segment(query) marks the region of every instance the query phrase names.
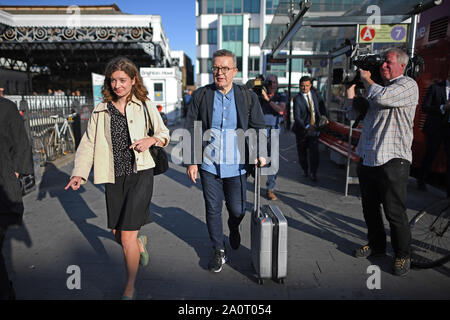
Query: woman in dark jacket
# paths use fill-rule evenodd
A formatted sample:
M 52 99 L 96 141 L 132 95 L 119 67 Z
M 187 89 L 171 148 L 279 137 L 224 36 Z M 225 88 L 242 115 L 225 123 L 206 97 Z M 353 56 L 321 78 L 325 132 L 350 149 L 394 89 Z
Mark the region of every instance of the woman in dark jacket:
M 12 225 L 20 225 L 22 222 L 22 218 L 24 210 L 22 199 L 22 192 L 18 178 L 20 174 L 33 174 L 33 168 L 31 148 L 24 124 L 16 105 L 10 100 L 0 97 L 0 300 L 14 299 L 14 292 L 12 286 L 9 280 L 2 252 L 3 242 L 8 227 Z

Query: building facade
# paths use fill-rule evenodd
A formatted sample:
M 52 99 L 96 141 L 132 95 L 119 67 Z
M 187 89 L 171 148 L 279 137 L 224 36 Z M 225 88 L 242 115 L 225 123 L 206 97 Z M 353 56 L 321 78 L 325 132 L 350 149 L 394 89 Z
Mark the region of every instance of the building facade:
M 47 93 L 48 89 L 61 89 L 68 92 L 78 89 L 84 94 L 91 93 L 91 73 L 103 74 L 107 61 L 119 55 L 128 57 L 139 67 L 152 67 L 163 68 L 172 66 L 171 50 L 165 33 L 160 15 L 135 15 L 123 13 L 116 5 L 98 6 L 0 6 L 0 71 L 1 79 L 14 73 L 15 78 L 7 83 L 0 80 L 0 85 L 6 86 L 7 94 L 30 94 L 35 90 L 38 94 Z M 25 74 L 20 79 L 16 78 L 19 73 Z
M 289 82 L 289 60 L 281 64 L 270 63 L 267 57 L 271 50 L 262 50 L 261 48 L 271 27 L 277 28 L 280 21 L 274 23 L 274 16 L 284 10 L 292 3 L 297 4 L 301 1 L 283 0 L 196 0 L 196 28 L 197 62 L 195 68 L 197 86 L 202 86 L 213 81 L 211 72 L 212 56 L 213 52 L 219 49 L 228 49 L 236 54 L 239 72 L 236 77 L 236 82 L 245 83 L 259 74 L 265 74 L 272 73 L 278 75 L 280 87 L 285 87 Z M 308 17 L 339 16 L 363 0 L 314 0 L 308 12 Z M 316 74 L 320 66 L 308 59 L 294 58 L 292 62 L 291 87 L 295 93 L 298 89 L 299 79 L 304 75 Z M 313 53 L 308 45 L 303 48 L 297 48 L 293 50 L 292 55 L 309 55 Z M 288 54 L 288 48 L 280 53 Z
M 194 86 L 194 78 L 193 67 L 192 63 L 191 58 L 186 55 L 183 50 L 172 50 L 171 53 L 172 61 L 172 65 L 180 68 L 182 75 L 182 90 L 184 91 L 193 86 Z
M 213 52 L 219 49 L 228 49 L 237 55 L 237 65 L 239 72 L 235 78 L 236 82 L 244 83 L 260 74 L 272 73 L 277 75 L 281 86 L 288 84 L 288 61 L 284 64 L 267 64 L 265 57 L 270 51 L 260 49 L 264 40 L 278 6 L 280 0 L 196 0 L 196 6 L 197 62 L 195 67 L 197 86 L 203 86 L 213 81 L 211 72 Z M 293 60 L 291 83 L 297 83 L 301 76 L 308 73 L 301 58 Z

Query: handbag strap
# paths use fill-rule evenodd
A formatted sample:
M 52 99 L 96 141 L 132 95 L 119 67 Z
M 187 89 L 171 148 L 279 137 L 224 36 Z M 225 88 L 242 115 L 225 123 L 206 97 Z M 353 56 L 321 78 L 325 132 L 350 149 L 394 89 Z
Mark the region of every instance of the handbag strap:
M 151 136 L 153 136 L 154 132 L 152 127 L 151 118 L 150 114 L 148 110 L 147 101 L 143 101 L 143 105 L 145 121 L 146 131 L 149 132 L 151 131 L 152 132 Z M 150 129 L 148 125 L 148 124 L 150 123 Z

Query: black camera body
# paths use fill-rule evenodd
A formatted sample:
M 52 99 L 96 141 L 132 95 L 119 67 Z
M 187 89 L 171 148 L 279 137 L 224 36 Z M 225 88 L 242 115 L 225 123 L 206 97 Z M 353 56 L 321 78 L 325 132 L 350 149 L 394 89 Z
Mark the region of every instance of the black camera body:
M 246 84 L 247 88 L 251 90 L 256 93 L 257 96 L 262 99 L 263 98 L 262 93 L 264 90 L 267 94 L 268 93 L 268 89 L 272 86 L 272 81 L 270 80 L 265 80 L 263 76 L 259 74 L 259 76 L 252 80 L 249 80 Z
M 349 70 L 345 70 L 341 68 L 335 69 L 333 71 L 333 84 L 345 84 L 349 85 L 356 84 L 356 88 L 365 88 L 361 80 L 360 75 L 359 69 L 370 71 L 371 75 L 371 79 L 378 84 L 383 85 L 383 81 L 380 72 L 380 68 L 384 62 L 384 58 L 378 54 L 365 54 L 357 56 L 350 61 L 352 66 Z

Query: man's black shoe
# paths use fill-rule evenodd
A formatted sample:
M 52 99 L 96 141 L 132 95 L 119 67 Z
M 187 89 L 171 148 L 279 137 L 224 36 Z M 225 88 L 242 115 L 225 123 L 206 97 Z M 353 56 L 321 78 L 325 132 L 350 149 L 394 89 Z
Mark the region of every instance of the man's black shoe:
M 237 250 L 240 246 L 241 239 L 239 229 L 239 227 L 238 227 L 233 230 L 230 230 L 229 241 L 230 241 L 230 245 L 232 249 Z
M 303 177 L 307 178 L 309 175 L 307 171 L 304 171 L 303 176 Z
M 377 257 L 381 257 L 386 255 L 385 251 L 373 251 L 368 244 L 364 246 L 355 250 L 354 252 L 354 256 L 357 258 Z
M 411 263 L 410 258 L 396 258 L 394 262 L 394 267 L 393 265 L 394 273 L 395 275 L 400 276 L 404 276 L 408 274 L 410 269 L 410 265 Z
M 215 249 L 214 255 L 213 256 L 208 265 L 208 270 L 212 272 L 217 273 L 221 271 L 222 269 L 222 265 L 226 263 L 225 249 Z
M 317 178 L 316 174 L 312 173 L 310 174 L 310 178 L 313 182 L 317 182 Z

